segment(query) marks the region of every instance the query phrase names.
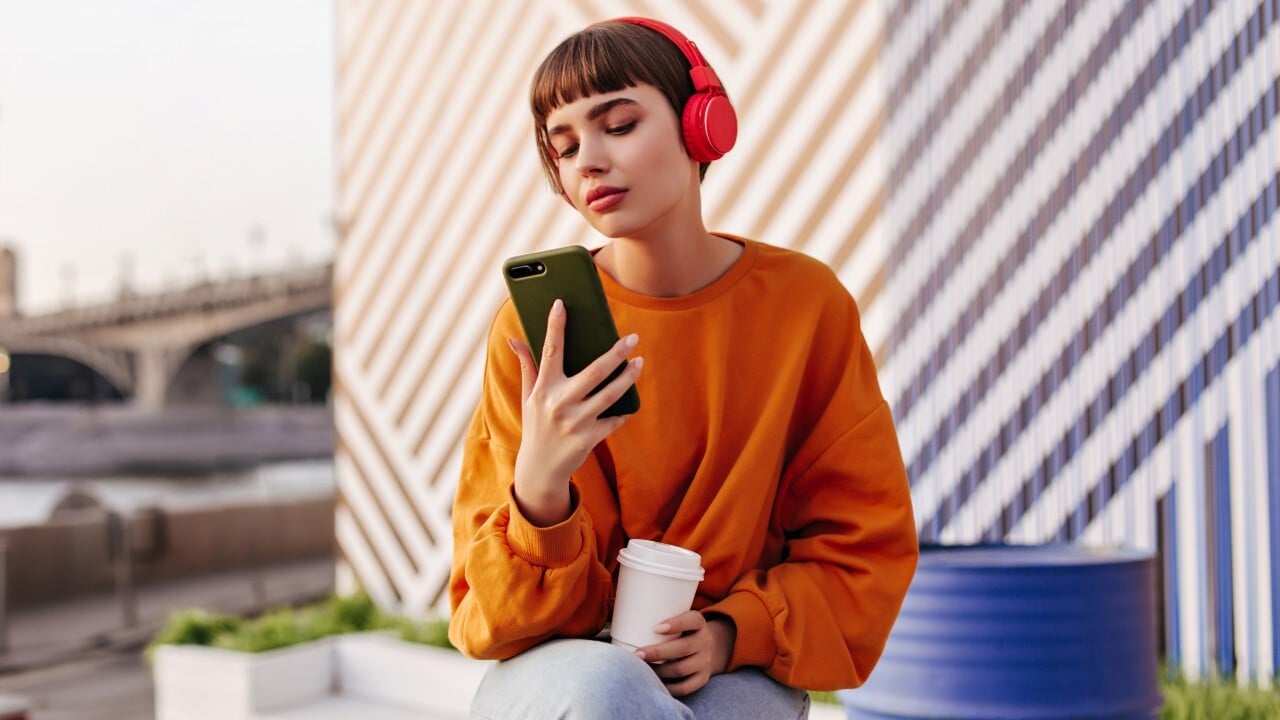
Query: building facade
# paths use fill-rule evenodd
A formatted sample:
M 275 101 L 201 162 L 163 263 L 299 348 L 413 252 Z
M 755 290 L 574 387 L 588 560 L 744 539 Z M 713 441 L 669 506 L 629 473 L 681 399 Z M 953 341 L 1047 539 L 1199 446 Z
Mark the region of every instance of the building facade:
M 1159 553 L 1164 653 L 1192 676 L 1219 673 L 1261 680 L 1280 671 L 1280 242 L 1274 218 L 1280 174 L 1278 0 L 847 0 L 684 2 L 673 0 L 566 0 L 550 3 L 497 0 L 337 0 L 338 189 L 343 232 L 335 268 L 336 401 L 340 503 L 336 522 L 343 586 L 363 586 L 382 602 L 421 612 L 447 605 L 451 504 L 463 434 L 478 394 L 486 330 L 505 292 L 498 270 L 503 257 L 537 248 L 602 242 L 545 185 L 532 142 L 526 95 L 532 70 L 561 38 L 595 20 L 633 13 L 663 18 L 693 38 L 722 77 L 740 114 L 740 144 L 708 172 L 703 200 L 710 227 L 801 250 L 830 263 L 858 300 L 907 463 L 923 542 L 1056 541 L 1137 546 Z

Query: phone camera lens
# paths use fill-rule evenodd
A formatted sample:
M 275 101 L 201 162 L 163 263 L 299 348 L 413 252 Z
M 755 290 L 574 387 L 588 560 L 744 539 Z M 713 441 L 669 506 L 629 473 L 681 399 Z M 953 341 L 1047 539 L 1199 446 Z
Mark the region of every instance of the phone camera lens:
M 545 266 L 539 262 L 515 265 L 509 268 L 508 273 L 511 278 L 517 280 L 543 274 L 545 271 Z

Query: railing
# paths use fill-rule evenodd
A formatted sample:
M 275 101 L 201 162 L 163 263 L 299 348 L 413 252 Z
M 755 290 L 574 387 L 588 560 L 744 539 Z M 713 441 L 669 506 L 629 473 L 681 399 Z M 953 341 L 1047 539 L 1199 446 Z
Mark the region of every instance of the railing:
M 131 523 L 119 513 L 113 511 L 108 514 L 107 522 L 108 540 L 111 553 L 116 594 L 120 605 L 123 625 L 130 628 L 138 626 L 138 607 L 137 594 L 135 589 L 134 554 Z
M 330 289 L 333 265 L 324 265 L 281 274 L 240 278 L 148 295 L 136 295 L 108 303 L 68 309 L 45 314 L 0 321 L 0 329 L 23 334 L 39 334 L 78 328 L 98 327 L 125 324 L 194 312 L 202 312 L 244 305 L 256 301 Z

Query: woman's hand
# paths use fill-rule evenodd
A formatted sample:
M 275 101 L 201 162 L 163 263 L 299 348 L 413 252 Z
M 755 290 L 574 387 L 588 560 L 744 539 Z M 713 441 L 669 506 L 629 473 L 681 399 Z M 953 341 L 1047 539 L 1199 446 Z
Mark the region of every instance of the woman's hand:
M 718 617 L 709 621 L 699 611 L 691 610 L 661 623 L 655 630 L 661 634 L 679 634 L 675 639 L 638 649 L 636 654 L 649 663 L 674 697 L 680 697 L 690 694 L 706 685 L 712 676 L 724 672 L 731 658 L 736 638 L 736 627 L 730 620 Z
M 536 364 L 528 344 L 513 339 L 508 341 L 520 362 L 522 382 L 522 437 L 515 467 L 515 495 L 523 515 L 536 525 L 549 526 L 567 519 L 571 511 L 569 481 L 571 474 L 579 468 L 596 445 L 622 426 L 628 416 L 599 418 L 636 380 L 642 367 L 642 357 L 631 361 L 622 373 L 597 393 L 588 397 L 627 357 L 637 344 L 636 335 L 628 335 L 573 377 L 565 377 L 563 364 L 566 312 L 562 301 L 557 299 L 550 310 L 540 366 Z

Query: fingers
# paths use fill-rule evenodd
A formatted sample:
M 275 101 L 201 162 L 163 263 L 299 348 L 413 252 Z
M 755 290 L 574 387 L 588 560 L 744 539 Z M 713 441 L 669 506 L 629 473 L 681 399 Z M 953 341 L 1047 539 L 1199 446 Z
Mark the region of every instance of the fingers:
M 586 405 L 587 410 L 594 416 L 598 416 L 611 406 L 635 384 L 643 367 L 643 357 L 638 357 L 627 363 L 624 370 L 597 393 L 589 398 Z
M 674 697 L 683 697 L 689 695 L 705 686 L 710 678 L 706 673 L 698 673 L 676 682 L 664 682 L 670 694 Z
M 660 667 L 664 667 L 668 664 L 678 664 L 681 660 L 686 660 L 696 655 L 700 646 L 689 637 L 681 637 L 658 644 L 646 647 L 637 651 L 637 655 L 650 664 L 661 663 Z
M 687 645 L 665 647 L 662 653 L 672 658 L 665 660 L 651 658 L 646 653 L 646 661 L 651 663 L 656 673 L 665 679 L 676 679 L 685 677 L 705 668 L 706 664 L 697 655 L 695 649 Z
M 648 662 L 658 662 L 679 659 L 696 652 L 698 646 L 694 642 L 697 632 L 706 628 L 706 620 L 700 611 L 690 610 L 665 620 L 653 628 L 657 634 L 674 636 L 671 640 L 639 649 L 636 653 Z
M 700 612 L 691 610 L 671 618 L 659 624 L 654 630 L 660 634 L 674 634 L 674 639 L 640 649 L 637 654 L 648 662 L 673 696 L 679 697 L 693 692 L 704 686 L 711 677 L 711 666 L 712 642 L 705 617 Z
M 696 642 L 681 639 L 652 647 L 652 656 L 673 658 L 664 661 L 652 657 L 647 651 L 645 659 L 651 663 L 651 668 L 662 681 L 672 695 L 678 697 L 688 694 L 704 686 L 711 676 L 707 653 L 698 649 Z
M 628 362 L 627 357 L 638 346 L 639 338 L 634 333 L 618 339 L 613 346 L 572 377 L 566 378 L 565 390 L 568 396 L 589 401 L 583 407 L 594 419 L 615 403 L 636 381 L 643 366 L 643 358 L 636 358 Z M 563 376 L 563 336 L 566 313 L 562 304 L 558 299 L 549 318 L 541 370 L 546 373 L 548 357 L 553 353 L 561 356 L 556 366 L 557 375 Z M 553 332 L 551 321 L 559 313 L 559 327 Z M 624 369 L 610 381 L 610 377 L 620 366 Z
M 626 420 L 625 416 L 601 418 L 602 414 L 635 383 L 643 363 L 640 358 L 628 363 L 626 357 L 639 341 L 634 334 L 622 338 L 586 368 L 571 377 L 565 377 L 565 334 L 567 313 L 563 300 L 556 298 L 549 311 L 540 361 L 535 363 L 532 351 L 528 346 L 512 340 L 508 341 L 521 363 L 522 400 L 524 407 L 524 421 L 529 427 L 545 426 L 550 434 L 544 444 L 556 443 L 561 447 L 586 452 L 617 430 Z M 604 384 L 618 366 L 624 366 L 616 378 Z M 603 384 L 600 392 L 592 392 Z
M 531 350 L 526 343 L 512 338 L 508 338 L 508 343 L 512 351 L 516 355 L 520 365 L 522 388 L 522 400 L 528 399 L 537 380 L 538 372 Z
M 540 367 L 545 372 L 550 366 L 556 375 L 563 374 L 563 356 L 564 334 L 566 322 L 566 313 L 563 301 L 557 298 L 553 303 L 548 315 L 547 328 L 543 346 Z
M 643 365 L 643 358 L 638 357 L 628 362 L 627 357 L 638 344 L 638 336 L 631 334 L 620 339 L 607 351 L 570 379 L 574 386 L 573 394 L 588 399 L 587 409 L 593 417 L 597 417 L 616 402 L 637 380 Z M 622 371 L 610 381 L 609 376 L 621 367 Z M 590 394 L 598 388 L 596 394 Z
M 655 627 L 654 631 L 660 634 L 681 634 L 700 630 L 706 626 L 707 622 L 705 616 L 698 610 L 689 610 L 666 620 Z
M 612 347 L 585 367 L 581 372 L 574 376 L 574 381 L 584 387 L 583 396 L 607 380 L 617 367 L 626 362 L 628 357 L 638 344 L 638 335 L 630 334 L 617 340 Z

